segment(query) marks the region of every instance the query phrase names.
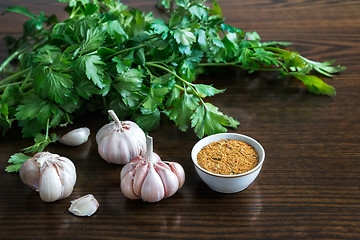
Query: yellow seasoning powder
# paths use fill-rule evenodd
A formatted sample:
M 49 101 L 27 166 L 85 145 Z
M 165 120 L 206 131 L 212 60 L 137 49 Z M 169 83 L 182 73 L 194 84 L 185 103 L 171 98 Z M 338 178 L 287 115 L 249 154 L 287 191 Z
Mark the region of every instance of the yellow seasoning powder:
M 217 174 L 226 175 L 234 175 L 246 172 L 254 168 L 259 162 L 257 153 L 253 147 L 246 143 L 241 141 L 235 140 L 222 140 L 215 142 L 211 143 L 201 149 L 197 156 L 197 160 L 199 165 L 206 170 Z

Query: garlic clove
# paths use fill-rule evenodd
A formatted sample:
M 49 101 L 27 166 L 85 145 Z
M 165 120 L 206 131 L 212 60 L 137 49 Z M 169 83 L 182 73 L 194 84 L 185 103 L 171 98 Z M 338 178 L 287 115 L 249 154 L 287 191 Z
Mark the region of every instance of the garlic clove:
M 21 166 L 19 172 L 20 177 L 23 182 L 27 185 L 36 190 L 38 189 L 39 182 L 40 176 L 40 170 L 38 166 L 36 165 L 35 158 L 33 157 L 24 162 Z
M 141 198 L 135 194 L 133 188 L 133 180 L 135 172 L 136 171 L 129 171 L 129 172 L 125 174 L 121 180 L 120 187 L 121 185 L 121 190 L 122 192 L 125 196 L 126 197 L 130 199 L 136 199 Z
M 141 189 L 145 178 L 149 170 L 149 164 L 147 161 L 140 166 L 139 167 L 136 171 L 134 176 L 133 185 L 133 189 L 135 194 L 139 196 L 141 195 Z
M 77 216 L 90 216 L 94 214 L 97 210 L 99 206 L 99 204 L 95 197 L 91 194 L 88 194 L 84 196 L 79 198 L 72 201 L 71 200 L 71 204 L 68 210 L 73 214 Z
M 178 189 L 179 187 L 179 181 L 175 173 L 174 173 L 170 170 L 165 168 L 158 165 L 159 166 L 155 166 L 155 169 L 158 174 L 160 177 L 164 186 L 165 195 L 163 196 L 168 197 L 172 196 Z
M 106 161 L 110 163 L 115 163 L 119 162 L 119 158 L 118 160 L 117 157 L 120 153 L 120 151 L 117 145 L 117 137 L 115 133 L 113 132 L 111 132 L 108 134 L 102 139 L 101 144 L 98 144 L 98 151 L 101 157 Z
M 179 163 L 173 162 L 167 162 L 169 166 L 171 169 L 171 171 L 175 173 L 178 178 L 179 182 L 179 188 L 178 186 L 179 190 L 183 185 L 185 181 L 185 172 L 183 168 Z
M 78 146 L 84 143 L 88 140 L 90 133 L 90 129 L 86 127 L 82 127 L 84 128 L 79 128 L 71 131 L 67 133 L 59 138 L 59 142 L 66 145 L 71 146 Z
M 144 161 L 144 159 L 140 156 L 134 156 L 136 157 L 132 158 L 128 164 L 124 165 L 121 171 L 120 176 L 120 181 L 126 173 L 133 170 L 137 167 L 140 162 Z
M 58 163 L 61 167 L 62 171 L 61 170 L 59 174 L 60 176 L 61 181 L 62 179 L 63 188 L 63 192 L 61 198 L 61 199 L 64 198 L 68 197 L 72 192 L 77 178 L 76 171 L 74 164 L 67 158 L 63 157 L 59 157 L 58 159 Z
M 151 158 L 154 163 L 161 162 L 162 162 L 160 157 L 157 153 L 153 152 L 152 153 Z
M 156 165 L 160 166 L 166 169 L 171 170 L 171 169 L 165 162 L 161 161 L 161 158 L 160 160 L 156 162 Z
M 150 165 L 149 171 L 143 183 L 141 190 L 141 197 L 144 201 L 151 202 L 157 202 L 164 198 L 165 193 L 164 191 L 164 187 L 160 177 L 156 172 L 154 168 L 152 163 L 148 164 Z
M 97 132 L 96 137 L 96 143 L 99 144 L 102 140 L 105 137 L 110 133 L 116 130 L 115 128 L 115 124 L 113 121 L 105 125 Z
M 58 174 L 60 170 L 56 169 L 56 165 L 48 165 L 50 166 L 42 167 L 40 170 L 41 174 L 39 184 L 39 194 L 41 199 L 46 202 L 52 202 L 57 200 L 62 196 L 63 186 L 61 182 L 61 180 Z

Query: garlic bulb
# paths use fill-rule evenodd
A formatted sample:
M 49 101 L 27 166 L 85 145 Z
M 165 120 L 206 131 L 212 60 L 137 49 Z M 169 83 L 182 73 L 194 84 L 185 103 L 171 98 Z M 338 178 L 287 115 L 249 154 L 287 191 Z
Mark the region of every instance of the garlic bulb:
M 135 123 L 130 121 L 120 121 L 113 110 L 108 110 L 109 114 L 115 120 L 107 124 L 100 129 L 97 133 L 96 137 L 96 141 L 98 145 L 98 151 L 101 157 L 105 160 L 110 163 L 125 164 L 129 162 L 131 158 L 138 155 L 143 156 L 146 152 L 146 139 L 145 134 L 141 128 Z
M 72 201 L 71 200 L 71 205 L 68 210 L 73 214 L 77 216 L 90 216 L 96 212 L 99 206 L 99 204 L 95 197 L 91 194 L 88 194 L 84 196 L 79 198 Z
M 42 152 L 34 154 L 34 156 L 23 163 L 20 169 L 19 175 L 23 182 L 37 191 L 38 191 L 41 199 L 46 202 L 51 202 L 68 197 L 72 193 L 76 180 L 76 170 L 74 165 L 68 158 L 47 152 Z
M 166 197 L 170 197 L 179 189 L 183 186 L 185 179 L 185 174 L 184 170 L 180 164 L 173 162 L 163 162 L 157 154 L 153 152 L 152 138 L 148 136 L 147 139 L 147 150 L 146 157 L 138 156 L 131 159 L 131 161 L 122 168 L 120 176 L 121 182 L 121 191 L 128 199 L 137 199 L 141 198 L 145 201 L 150 202 L 157 202 Z
M 82 127 L 84 128 L 79 128 L 71 131 L 67 133 L 59 138 L 59 142 L 66 145 L 71 146 L 78 146 L 86 142 L 87 141 L 90 134 L 90 129 L 86 127 Z

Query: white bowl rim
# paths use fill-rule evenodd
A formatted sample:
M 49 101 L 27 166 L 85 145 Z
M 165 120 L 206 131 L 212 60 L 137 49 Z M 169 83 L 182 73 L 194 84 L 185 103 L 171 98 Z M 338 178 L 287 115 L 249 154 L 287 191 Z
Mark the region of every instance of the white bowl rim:
M 193 147 L 191 153 L 191 157 L 194 164 L 196 168 L 203 172 L 207 174 L 215 177 L 226 178 L 235 178 L 243 176 L 248 175 L 256 171 L 260 168 L 261 168 L 265 158 L 265 151 L 261 144 L 256 140 L 249 136 L 237 133 L 220 133 L 216 134 L 210 135 L 199 140 Z M 206 170 L 199 165 L 198 166 L 197 157 L 196 155 L 194 160 L 194 157 L 193 159 L 195 145 L 196 146 L 200 144 L 200 143 L 206 139 L 217 136 L 221 136 L 221 135 L 225 137 L 223 138 L 215 140 L 217 141 L 212 141 L 205 145 L 205 146 L 209 144 L 210 143 L 218 141 L 223 140 L 229 139 L 232 140 L 231 136 L 238 136 L 243 138 L 248 139 L 255 143 L 260 150 L 263 154 L 261 159 L 259 159 L 259 163 L 253 168 L 250 170 L 246 172 L 234 175 L 227 175 L 217 174 Z M 250 145 L 254 147 L 252 144 L 248 143 Z

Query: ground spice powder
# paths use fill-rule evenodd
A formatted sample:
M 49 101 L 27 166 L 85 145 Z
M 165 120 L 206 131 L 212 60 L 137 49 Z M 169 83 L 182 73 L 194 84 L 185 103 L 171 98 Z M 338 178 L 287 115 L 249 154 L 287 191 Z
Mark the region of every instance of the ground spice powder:
M 241 141 L 235 140 L 222 140 L 220 141 L 214 142 L 202 148 L 198 154 L 197 157 L 198 164 L 203 168 L 209 171 L 217 174 L 226 175 L 234 175 L 246 172 L 254 168 L 259 162 L 257 153 L 253 147 L 246 143 Z

